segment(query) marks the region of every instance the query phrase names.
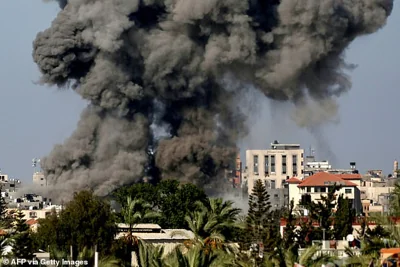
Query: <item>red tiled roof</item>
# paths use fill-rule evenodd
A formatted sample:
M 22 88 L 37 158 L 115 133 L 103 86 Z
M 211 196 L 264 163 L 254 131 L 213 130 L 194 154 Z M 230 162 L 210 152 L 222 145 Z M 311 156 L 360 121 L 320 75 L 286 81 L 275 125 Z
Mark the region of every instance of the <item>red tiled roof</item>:
M 31 220 L 26 221 L 27 224 L 31 226 L 38 223 L 38 221 L 34 219 L 29 219 Z
M 342 184 L 346 186 L 357 186 L 357 185 L 351 182 L 345 180 L 337 176 L 338 175 L 331 174 L 324 172 L 320 172 L 308 177 L 299 184 L 298 187 L 320 186 L 327 186 L 326 182 L 328 182 Z
M 302 181 L 294 177 L 291 178 L 285 181 L 288 183 L 296 183 L 300 184 L 301 182 Z
M 361 174 L 334 174 L 337 176 L 342 179 L 347 180 L 358 180 L 362 179 L 362 178 Z

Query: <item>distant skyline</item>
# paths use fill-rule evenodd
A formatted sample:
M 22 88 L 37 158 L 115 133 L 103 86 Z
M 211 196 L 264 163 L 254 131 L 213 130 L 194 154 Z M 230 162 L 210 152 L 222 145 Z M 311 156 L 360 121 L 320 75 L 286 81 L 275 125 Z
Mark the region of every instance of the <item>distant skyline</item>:
M 400 127 L 397 122 L 399 111 L 400 87 L 400 63 L 397 48 L 400 38 L 397 27 L 400 23 L 400 7 L 396 2 L 386 27 L 375 34 L 357 39 L 347 51 L 346 58 L 349 63 L 357 64 L 358 68 L 351 73 L 353 84 L 352 90 L 340 98 L 339 123 L 319 129 L 320 135 L 319 142 L 327 141 L 328 145 L 317 146 L 317 140 L 306 130 L 298 129 L 289 118 L 288 110 L 285 106 L 272 104 L 269 100 L 258 101 L 259 109 L 252 119 L 255 123 L 249 136 L 241 142 L 242 156 L 245 149 L 268 148 L 270 143 L 275 139 L 285 143 L 300 143 L 307 152 L 310 145 L 316 149 L 316 154 L 321 160 L 326 159 L 335 161 L 335 167 L 347 168 L 350 161 L 356 161 L 359 169 L 364 172 L 368 169 L 383 169 L 386 174 L 391 173 L 394 159 L 400 159 L 399 135 Z M 34 84 L 41 77 L 32 58 L 32 43 L 37 33 L 47 28 L 59 11 L 57 3 L 43 3 L 39 1 L 13 0 L 2 0 L 0 4 L 0 27 L 3 37 L 0 53 L 0 75 L 1 83 L 0 98 L 0 169 L 12 178 L 18 178 L 24 181 L 31 181 L 33 169 L 31 165 L 32 158 L 39 158 L 47 155 L 55 144 L 63 142 L 74 130 L 82 110 L 87 104 L 71 90 L 60 90 Z

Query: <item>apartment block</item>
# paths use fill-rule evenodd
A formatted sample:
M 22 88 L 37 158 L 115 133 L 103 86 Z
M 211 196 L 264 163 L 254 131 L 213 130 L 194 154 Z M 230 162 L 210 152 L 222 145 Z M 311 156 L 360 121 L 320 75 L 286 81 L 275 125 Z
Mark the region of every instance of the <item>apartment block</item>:
M 301 177 L 304 172 L 304 151 L 299 144 L 281 144 L 277 141 L 274 141 L 271 145 L 271 149 L 261 150 L 246 150 L 246 165 L 243 177 L 247 183 L 248 193 L 251 194 L 255 181 L 260 179 L 266 184 L 269 189 L 279 189 L 284 188 L 285 181 L 291 177 Z

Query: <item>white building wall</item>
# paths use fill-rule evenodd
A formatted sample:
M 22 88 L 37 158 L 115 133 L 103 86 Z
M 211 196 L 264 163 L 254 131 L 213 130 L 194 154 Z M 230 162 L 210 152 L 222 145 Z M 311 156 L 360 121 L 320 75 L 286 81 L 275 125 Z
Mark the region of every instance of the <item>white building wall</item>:
M 272 149 L 268 150 L 246 150 L 246 169 L 243 178 L 247 180 L 248 190 L 249 194 L 250 194 L 256 180 L 259 179 L 269 182 L 271 188 L 282 188 L 285 180 L 289 177 L 302 177 L 304 169 L 303 163 L 304 165 L 304 149 L 275 150 Z M 286 172 L 283 171 L 283 163 L 282 159 L 286 155 Z M 293 156 L 297 158 L 294 166 Z M 266 167 L 265 156 L 268 160 L 268 164 Z M 256 164 L 255 159 L 259 159 Z
M 384 194 L 388 194 L 392 193 L 395 188 L 396 187 L 379 187 L 363 186 L 358 187 L 360 188 L 361 194 L 363 199 L 369 199 L 373 201 L 374 203 L 378 203 L 379 201 L 379 195 Z
M 294 204 L 295 206 L 299 205 L 299 203 L 303 194 L 310 194 L 312 202 L 317 202 L 321 200 L 321 195 L 326 197 L 327 193 L 320 192 L 316 192 L 316 191 L 315 187 L 310 187 L 311 191 L 312 192 L 307 192 L 307 187 L 298 188 L 298 184 L 289 184 L 289 200 L 294 200 Z M 342 194 L 344 198 L 348 197 L 347 198 L 352 200 L 357 201 L 357 188 L 353 186 L 354 187 L 343 187 L 338 191 L 337 196 L 337 197 Z M 326 191 L 329 192 L 329 187 L 326 187 Z

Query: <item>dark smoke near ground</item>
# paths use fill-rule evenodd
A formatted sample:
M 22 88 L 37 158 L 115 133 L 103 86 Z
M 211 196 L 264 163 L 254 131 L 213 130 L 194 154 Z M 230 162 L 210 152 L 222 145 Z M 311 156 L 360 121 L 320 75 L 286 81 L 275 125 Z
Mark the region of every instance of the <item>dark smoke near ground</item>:
M 266 97 L 276 100 L 293 102 L 301 108 L 307 105 L 307 99 L 333 104 L 324 105 L 324 117 L 336 115 L 335 98 L 350 89 L 351 83 L 345 72 L 352 67 L 343 60 L 343 52 L 357 36 L 373 33 L 384 26 L 392 8 L 392 1 L 382 0 L 263 0 L 71 0 L 58 1 L 62 9 L 49 29 L 38 34 L 34 44 L 33 56 L 42 74 L 41 83 L 71 88 L 91 103 L 84 112 L 75 132 L 63 145 L 59 145 L 41 162 L 49 183 L 55 187 L 53 191 L 58 197 L 68 197 L 75 189 L 92 188 L 98 195 L 105 195 L 121 185 L 139 181 L 146 176 L 153 181 L 166 178 L 175 178 L 204 185 L 214 181 L 235 157 L 237 141 L 246 134 L 245 119 L 239 108 L 240 87 L 232 89 L 223 81 L 227 77 L 244 86 L 251 85 L 264 93 Z M 300 126 L 320 122 L 301 119 Z

